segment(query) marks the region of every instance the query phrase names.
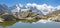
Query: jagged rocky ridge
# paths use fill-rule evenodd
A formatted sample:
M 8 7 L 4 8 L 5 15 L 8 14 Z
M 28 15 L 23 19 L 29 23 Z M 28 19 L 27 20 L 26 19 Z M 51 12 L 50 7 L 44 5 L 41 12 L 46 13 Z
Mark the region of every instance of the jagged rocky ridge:
M 3 22 L 5 20 L 19 20 L 23 19 L 26 20 L 24 19 L 31 20 L 37 20 L 44 19 L 48 19 L 55 21 L 60 21 L 59 17 L 60 11 L 60 10 L 57 10 L 50 13 L 46 15 L 45 15 L 40 11 L 42 10 L 38 10 L 36 7 L 28 6 L 27 5 L 27 9 L 25 6 L 21 6 L 18 4 L 19 5 L 15 5 L 12 7 L 7 7 L 6 5 L 2 6 L 4 5 L 0 5 L 0 12 L 1 10 L 0 15 L 0 22 Z M 57 18 L 56 17 L 57 15 Z M 56 19 L 55 19 L 55 18 L 56 18 Z M 53 19 L 54 19 L 54 20 L 53 20 Z

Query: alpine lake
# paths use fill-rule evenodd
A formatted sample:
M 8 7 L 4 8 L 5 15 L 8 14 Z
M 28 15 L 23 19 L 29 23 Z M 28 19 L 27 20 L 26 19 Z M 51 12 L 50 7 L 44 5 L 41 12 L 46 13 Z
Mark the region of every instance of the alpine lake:
M 6 21 L 2 23 L 0 23 L 0 28 L 60 28 L 60 22 L 53 22 L 45 21 L 33 20 L 16 20 L 18 21 L 14 20 L 16 21 Z

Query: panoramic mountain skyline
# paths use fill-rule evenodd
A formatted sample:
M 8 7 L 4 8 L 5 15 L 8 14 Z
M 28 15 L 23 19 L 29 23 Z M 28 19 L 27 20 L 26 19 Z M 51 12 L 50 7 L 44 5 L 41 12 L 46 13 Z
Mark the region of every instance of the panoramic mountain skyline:
M 41 12 L 45 15 L 52 12 L 52 11 L 59 10 L 60 10 L 60 0 L 0 0 L 0 4 L 5 4 L 9 7 L 11 7 L 12 12 L 17 12 L 21 9 L 23 11 L 29 10 L 29 9 L 39 13 Z M 16 5 L 17 5 L 17 6 L 16 7 Z

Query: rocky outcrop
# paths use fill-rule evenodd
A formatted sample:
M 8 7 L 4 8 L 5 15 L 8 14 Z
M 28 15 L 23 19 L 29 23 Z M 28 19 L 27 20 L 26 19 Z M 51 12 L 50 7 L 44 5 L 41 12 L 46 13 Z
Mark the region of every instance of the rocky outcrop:
M 54 17 L 48 18 L 51 20 L 56 22 L 60 22 L 60 14 Z
M 8 14 L 4 14 L 6 15 L 2 15 L 1 18 L 5 20 L 15 20 L 16 19 L 15 16 Z
M 0 22 L 4 22 L 4 19 L 0 18 Z

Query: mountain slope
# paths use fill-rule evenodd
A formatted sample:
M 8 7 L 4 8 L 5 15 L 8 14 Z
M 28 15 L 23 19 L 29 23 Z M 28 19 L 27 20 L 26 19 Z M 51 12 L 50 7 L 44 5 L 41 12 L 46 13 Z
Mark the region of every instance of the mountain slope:
M 8 6 L 7 6 L 4 4 L 0 4 L 0 13 L 4 13 L 2 12 L 6 13 L 4 12 L 9 13 L 10 12 Z
M 60 10 L 55 10 L 57 11 L 53 11 L 53 12 L 46 15 L 44 15 L 48 18 L 53 17 L 60 15 Z
M 31 7 L 27 6 L 27 8 L 24 4 L 22 7 L 18 4 L 16 6 L 15 4 L 12 8 L 11 6 L 12 11 L 11 9 L 12 13 L 17 13 L 15 12 L 19 13 L 18 12 L 20 13 L 22 11 L 32 10 L 32 11 L 37 13 L 41 15 L 44 15 L 42 12 L 35 7 L 29 6 Z

